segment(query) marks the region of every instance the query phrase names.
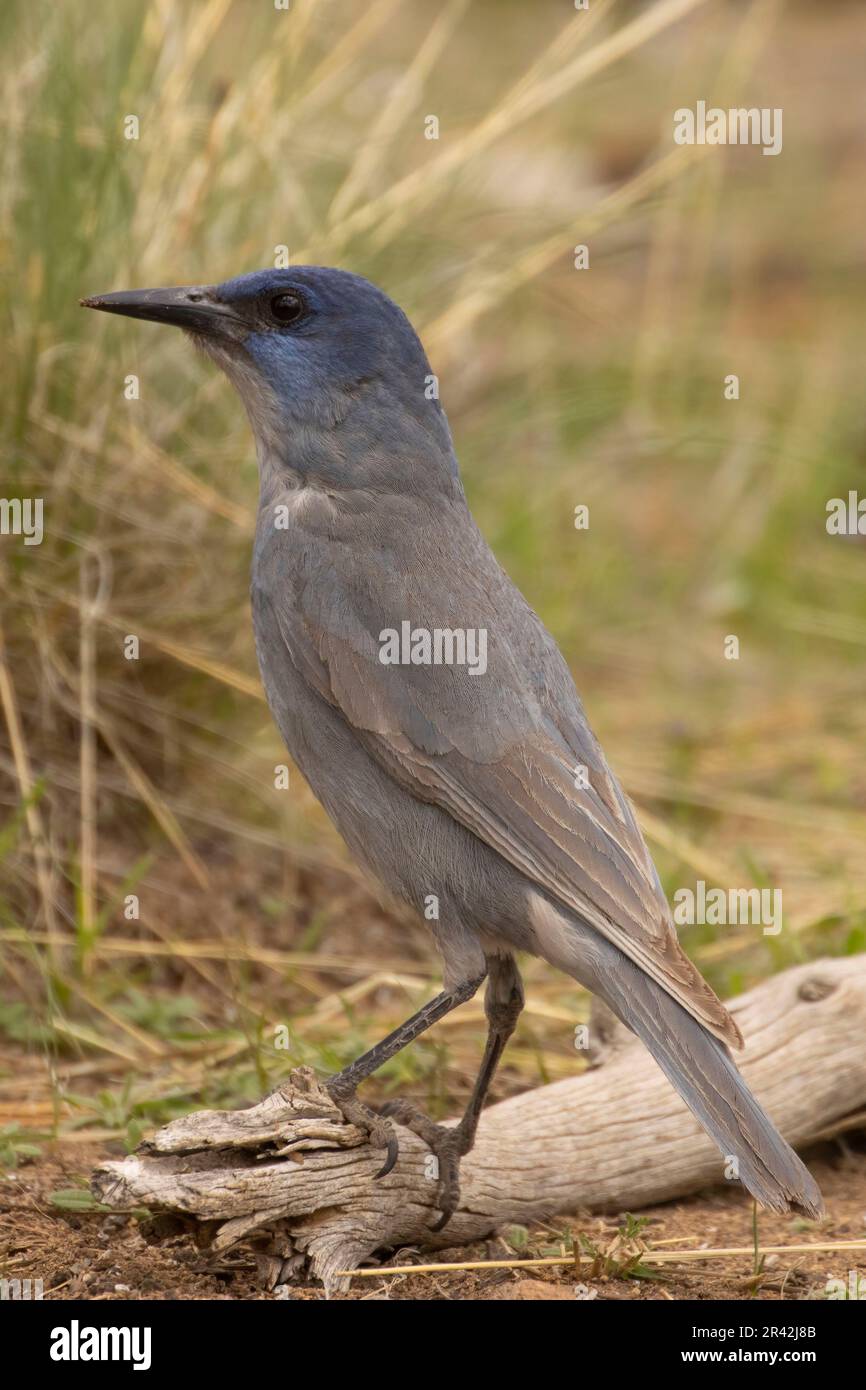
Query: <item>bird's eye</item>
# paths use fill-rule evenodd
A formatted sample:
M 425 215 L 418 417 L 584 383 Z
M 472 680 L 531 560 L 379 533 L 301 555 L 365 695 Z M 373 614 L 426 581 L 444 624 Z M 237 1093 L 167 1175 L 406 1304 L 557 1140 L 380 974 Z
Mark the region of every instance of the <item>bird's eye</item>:
M 306 313 L 306 303 L 298 293 L 292 291 L 284 293 L 273 298 L 270 303 L 271 312 L 275 320 L 283 325 L 290 325 L 299 321 Z

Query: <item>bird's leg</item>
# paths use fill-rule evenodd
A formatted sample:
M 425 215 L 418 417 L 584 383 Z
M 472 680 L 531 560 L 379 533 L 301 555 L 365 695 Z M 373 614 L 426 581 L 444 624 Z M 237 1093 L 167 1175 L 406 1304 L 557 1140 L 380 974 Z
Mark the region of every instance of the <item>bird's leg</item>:
M 382 1107 L 382 1114 L 392 1116 L 423 1139 L 437 1159 L 438 1180 L 437 1205 L 442 1215 L 432 1227 L 434 1231 L 442 1230 L 458 1207 L 460 1193 L 459 1180 L 459 1161 L 472 1147 L 485 1098 L 506 1044 L 513 1032 L 524 1003 L 522 984 L 513 956 L 495 956 L 488 960 L 488 983 L 485 995 L 485 1011 L 488 1022 L 488 1034 L 481 1066 L 463 1116 L 456 1126 L 438 1125 L 408 1101 L 396 1100 Z
M 374 1147 L 387 1149 L 385 1163 L 375 1177 L 383 1177 L 394 1167 L 398 1154 L 398 1141 L 390 1123 L 356 1098 L 357 1086 L 433 1024 L 474 995 L 484 979 L 483 974 L 441 992 L 385 1038 L 325 1083 L 325 1088 L 347 1121 L 367 1131 Z

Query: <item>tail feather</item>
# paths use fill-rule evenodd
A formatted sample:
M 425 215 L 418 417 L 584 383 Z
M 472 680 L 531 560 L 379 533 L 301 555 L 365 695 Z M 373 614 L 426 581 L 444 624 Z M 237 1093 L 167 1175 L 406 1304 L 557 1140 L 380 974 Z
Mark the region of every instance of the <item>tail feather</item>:
M 643 1041 L 669 1080 L 724 1155 L 736 1157 L 739 1179 L 761 1204 L 782 1213 L 794 1205 L 813 1218 L 823 1212 L 823 1200 L 814 1179 L 755 1099 L 724 1046 L 662 988 L 624 957 L 616 971 L 606 971 L 595 987 L 622 1022 Z
M 530 900 L 536 952 L 597 994 L 627 1027 L 639 1037 L 723 1155 L 736 1158 L 738 1178 L 760 1203 L 782 1213 L 792 1206 L 815 1218 L 823 1212 L 823 1200 L 814 1179 L 773 1125 L 744 1082 L 724 1044 L 614 944 L 572 914 L 538 895 Z

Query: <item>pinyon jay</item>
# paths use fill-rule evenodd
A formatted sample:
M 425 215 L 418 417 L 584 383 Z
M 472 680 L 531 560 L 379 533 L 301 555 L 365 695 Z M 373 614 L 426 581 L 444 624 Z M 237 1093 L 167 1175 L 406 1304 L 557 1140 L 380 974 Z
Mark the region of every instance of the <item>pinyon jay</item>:
M 496 561 L 468 509 L 446 419 L 423 348 L 404 313 L 377 287 L 355 274 L 325 267 L 299 266 L 246 274 L 222 284 L 113 293 L 81 301 L 88 307 L 179 326 L 224 370 L 243 400 L 254 433 L 261 476 L 251 589 L 256 646 L 266 698 L 292 757 L 360 862 L 427 921 L 429 903 L 439 904 L 431 926 L 445 966 L 442 993 L 328 1083 L 334 1102 L 387 1153 L 381 1177 L 398 1159 L 391 1116 L 420 1135 L 438 1159 L 437 1230 L 459 1206 L 459 1160 L 472 1146 L 484 1098 L 524 1000 L 514 952 L 539 955 L 584 985 L 640 1037 L 751 1194 L 778 1212 L 795 1205 L 814 1217 L 823 1209 L 818 1186 L 750 1093 L 727 1051 L 743 1044 L 737 1025 L 678 944 L 667 901 L 629 803 L 604 759 L 556 643 Z M 356 1098 L 357 1085 L 445 1014 L 470 998 L 486 979 L 487 1046 L 465 1114 L 456 1126 L 437 1125 L 407 1102 L 396 1100 L 377 1114 Z M 473 667 L 461 657 L 460 637 L 484 633 L 487 659 Z M 384 657 L 385 634 L 407 631 L 411 639 L 396 659 Z

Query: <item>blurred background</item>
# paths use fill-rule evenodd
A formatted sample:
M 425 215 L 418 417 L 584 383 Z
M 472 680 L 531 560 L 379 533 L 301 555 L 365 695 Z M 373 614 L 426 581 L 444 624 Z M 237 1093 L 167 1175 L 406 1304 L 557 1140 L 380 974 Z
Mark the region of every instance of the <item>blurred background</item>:
M 7 0 L 1 11 L 2 496 L 45 499 L 43 544 L 0 536 L 0 1159 L 10 1166 L 53 1140 L 136 1143 L 143 1130 L 187 1109 L 253 1100 L 298 1061 L 329 1072 L 373 1042 L 436 991 L 438 964 L 426 931 L 366 884 L 298 774 L 277 791 L 273 769 L 285 756 L 261 696 L 246 595 L 257 474 L 249 427 L 231 388 L 177 333 L 80 311 L 78 297 L 118 288 L 217 280 L 267 265 L 285 245 L 292 260 L 340 265 L 371 277 L 407 310 L 424 338 L 450 419 L 471 507 L 497 555 L 561 644 L 608 757 L 635 801 L 667 892 L 696 885 L 782 888 L 785 918 L 778 937 L 752 926 L 684 928 L 682 942 L 723 996 L 799 959 L 866 949 L 865 537 L 827 535 L 826 501 L 866 489 L 862 87 L 866 34 L 858 2 L 659 0 L 654 3 L 487 0 L 253 3 L 120 0 L 111 6 Z M 401 1089 L 441 1116 L 461 1107 L 474 1075 L 485 1031 L 479 998 L 396 1058 L 366 1089 L 373 1102 Z M 499 1096 L 574 1072 L 573 1031 L 589 1004 L 570 981 L 527 961 L 528 1005 L 495 1090 Z M 697 103 L 784 108 L 784 151 L 674 145 L 673 111 Z M 727 375 L 740 377 L 739 400 L 724 399 Z M 726 636 L 739 637 L 740 660 L 725 660 Z M 589 506 L 589 529 L 574 529 L 577 505 Z M 575 269 L 575 246 L 586 244 L 590 267 Z M 139 637 L 139 659 L 125 659 L 127 636 Z

